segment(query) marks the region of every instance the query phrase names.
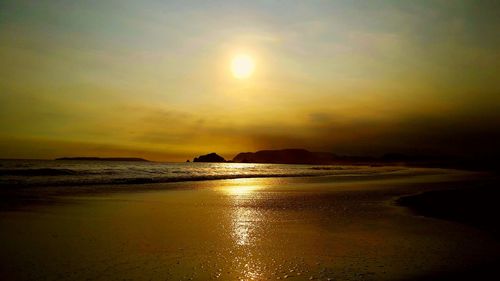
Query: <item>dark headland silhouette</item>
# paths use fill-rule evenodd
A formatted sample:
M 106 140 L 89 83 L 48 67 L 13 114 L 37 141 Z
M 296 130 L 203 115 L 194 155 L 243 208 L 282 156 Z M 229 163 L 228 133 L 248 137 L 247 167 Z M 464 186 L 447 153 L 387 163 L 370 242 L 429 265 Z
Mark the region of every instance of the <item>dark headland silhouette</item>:
M 240 153 L 233 158 L 233 162 L 244 163 L 265 163 L 288 164 L 328 164 L 342 159 L 333 153 L 317 152 L 313 152 L 303 149 L 283 149 L 281 150 L 263 150 L 255 152 L 246 152 Z
M 435 165 L 442 164 L 443 158 L 432 157 L 428 156 L 413 156 L 397 153 L 389 153 L 385 154 L 380 157 L 340 155 L 328 152 L 312 152 L 305 149 L 283 149 L 281 150 L 263 150 L 255 152 L 248 152 L 240 153 L 233 158 L 233 162 L 246 163 L 265 163 L 288 164 L 350 164 L 365 165 L 388 164 L 400 164 L 404 163 L 408 164 L 417 163 L 430 165 L 435 164 Z
M 454 168 L 460 168 L 474 170 L 480 170 L 485 169 L 489 170 L 498 168 L 498 163 L 494 163 L 483 159 L 455 157 L 444 155 L 410 155 L 399 153 L 387 153 L 379 157 L 367 156 L 362 156 L 340 155 L 329 152 L 312 152 L 305 149 L 295 148 L 290 149 L 268 150 L 262 150 L 254 152 L 242 152 L 238 154 L 231 160 L 226 160 L 222 157 L 214 152 L 194 158 L 193 162 L 224 162 L 247 163 L 297 164 L 346 165 L 369 165 L 373 166 L 380 165 L 399 165 L 429 167 Z
M 231 160 L 227 161 L 221 156 L 214 152 L 194 158 L 192 162 L 225 162 L 248 163 L 263 163 L 286 164 L 327 164 L 350 163 L 365 163 L 372 162 L 377 159 L 366 157 L 344 156 L 339 156 L 335 154 L 326 152 L 313 152 L 303 149 L 282 149 L 280 150 L 263 150 L 255 152 L 243 152 L 238 154 Z

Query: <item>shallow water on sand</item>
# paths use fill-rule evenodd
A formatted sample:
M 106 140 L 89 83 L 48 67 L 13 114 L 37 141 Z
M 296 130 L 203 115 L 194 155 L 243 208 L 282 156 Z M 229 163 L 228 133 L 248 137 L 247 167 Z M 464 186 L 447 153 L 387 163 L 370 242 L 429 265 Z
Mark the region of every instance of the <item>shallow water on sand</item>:
M 330 178 L 262 179 L 237 179 L 205 182 L 165 184 L 181 187 L 177 189 L 105 194 L 91 194 L 59 198 L 59 204 L 29 207 L 0 213 L 0 240 L 4 244 L 0 257 L 0 274 L 9 280 L 279 280 L 398 280 L 447 271 L 484 262 L 488 258 L 498 257 L 499 244 L 486 234 L 464 225 L 438 220 L 413 216 L 403 209 L 391 204 L 391 198 L 428 189 L 434 189 L 449 181 L 459 180 L 456 172 L 442 175 L 429 175 L 390 179 L 380 179 L 337 182 Z

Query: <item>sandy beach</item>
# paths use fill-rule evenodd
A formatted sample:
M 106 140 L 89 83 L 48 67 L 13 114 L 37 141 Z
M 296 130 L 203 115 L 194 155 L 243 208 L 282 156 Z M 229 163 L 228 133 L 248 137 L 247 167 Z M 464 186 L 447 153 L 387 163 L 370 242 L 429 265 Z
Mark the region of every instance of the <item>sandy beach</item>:
M 82 192 L 45 188 L 37 196 L 36 203 L 21 200 L 16 204 L 5 204 L 0 213 L 0 240 L 2 244 L 0 255 L 0 274 L 4 280 L 303 280 L 446 280 L 458 274 L 475 274 L 498 263 L 500 256 L 500 242 L 490 232 L 463 223 L 421 216 L 406 208 L 395 203 L 398 198 L 427 191 L 444 190 L 481 181 L 482 174 L 450 170 L 412 168 L 391 174 L 357 177 L 252 178 L 113 187 L 114 191 L 99 192 L 89 189 Z M 22 198 L 23 190 L 10 193 L 11 199 L 15 192 Z

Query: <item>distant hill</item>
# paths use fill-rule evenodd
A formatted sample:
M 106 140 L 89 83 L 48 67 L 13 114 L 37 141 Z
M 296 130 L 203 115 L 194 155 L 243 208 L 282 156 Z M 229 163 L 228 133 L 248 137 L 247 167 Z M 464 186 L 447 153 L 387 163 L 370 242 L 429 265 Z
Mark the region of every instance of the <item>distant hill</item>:
M 122 161 L 141 162 L 148 162 L 150 161 L 142 158 L 126 157 L 108 157 L 104 158 L 98 157 L 63 157 L 61 158 L 57 158 L 54 160 L 65 160 L 72 161 L 76 160 L 81 161 Z
M 339 155 L 327 152 L 313 152 L 303 149 L 282 149 L 280 150 L 263 150 L 255 152 L 246 152 L 240 153 L 233 158 L 232 162 L 243 163 L 263 163 L 286 164 L 319 164 L 326 165 L 330 164 L 337 165 L 369 165 L 373 166 L 382 165 L 399 165 L 423 167 L 459 168 L 477 170 L 486 169 L 495 169 L 498 165 L 490 164 L 493 162 L 478 163 L 475 161 L 468 161 L 464 159 L 441 155 L 409 155 L 398 153 L 388 153 L 379 157 L 361 156 L 353 156 Z
M 287 164 L 328 164 L 344 162 L 350 162 L 347 160 L 355 160 L 350 158 L 339 156 L 335 154 L 326 152 L 313 152 L 303 149 L 282 149 L 280 150 L 263 150 L 255 152 L 246 152 L 240 153 L 233 158 L 233 162 L 246 163 L 264 163 Z
M 193 159 L 193 162 L 226 162 L 226 160 L 222 157 L 219 155 L 215 153 L 209 153 L 211 154 L 202 155 Z
M 368 165 L 387 164 L 405 162 L 410 162 L 422 160 L 400 154 L 387 154 L 379 158 L 374 157 L 348 156 L 339 155 L 327 152 L 313 152 L 303 149 L 282 149 L 280 150 L 263 150 L 255 152 L 246 152 L 240 153 L 233 158 L 232 162 L 247 163 L 264 163 L 287 164 L 347 164 Z
M 255 152 L 246 152 L 240 153 L 233 158 L 233 162 L 248 163 L 270 163 L 293 164 L 306 164 L 327 163 L 331 161 L 335 156 L 334 154 L 324 153 L 317 153 L 308 151 L 304 149 L 283 149 L 281 150 L 263 150 Z

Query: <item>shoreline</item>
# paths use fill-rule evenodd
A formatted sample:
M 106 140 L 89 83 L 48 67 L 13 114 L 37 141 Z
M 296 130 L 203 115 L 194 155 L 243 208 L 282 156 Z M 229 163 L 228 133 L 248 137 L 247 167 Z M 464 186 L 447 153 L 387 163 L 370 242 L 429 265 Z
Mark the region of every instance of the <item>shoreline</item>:
M 473 172 L 460 170 L 435 168 L 413 168 L 399 167 L 404 169 L 400 169 L 393 171 L 381 173 L 368 174 L 310 175 L 288 175 L 282 176 L 270 175 L 225 177 L 217 178 L 159 182 L 145 182 L 104 184 L 44 185 L 0 185 L 0 212 L 15 208 L 33 205 L 53 204 L 59 201 L 59 197 L 76 196 L 82 196 L 121 193 L 132 193 L 154 191 L 164 191 L 186 189 L 194 188 L 192 186 L 211 186 L 220 183 L 229 183 L 234 181 L 257 180 L 274 180 L 288 182 L 298 182 L 309 183 L 313 182 L 322 183 L 330 183 L 339 184 L 353 182 L 388 181 L 393 181 L 404 180 L 410 178 L 415 179 L 429 177 L 439 177 L 445 175 L 452 175 L 456 174 L 470 176 L 477 174 L 477 172 Z
M 472 174 L 479 173 L 489 173 L 486 171 L 475 171 L 455 169 L 443 168 L 409 167 L 405 166 L 379 166 L 375 167 L 365 166 L 342 166 L 334 168 L 311 167 L 312 170 L 329 171 L 345 171 L 344 167 L 382 168 L 394 168 L 386 171 L 363 172 L 359 173 L 355 172 L 341 173 L 314 173 L 292 174 L 277 173 L 275 174 L 239 174 L 233 175 L 229 174 L 221 175 L 208 175 L 202 176 L 151 178 L 122 178 L 110 179 L 106 181 L 85 181 L 77 182 L 71 181 L 47 182 L 43 183 L 37 182 L 30 183 L 14 182 L 0 182 L 0 189 L 14 189 L 46 187 L 59 187 L 63 188 L 93 186 L 146 185 L 192 182 L 214 181 L 221 180 L 244 179 L 275 178 L 306 178 L 329 177 L 340 179 L 353 180 L 372 179 L 388 177 L 390 178 L 427 175 L 437 175 L 447 173 L 468 173 Z
M 55 187 L 111 185 L 135 185 L 171 183 L 190 181 L 201 181 L 248 178 L 273 178 L 333 176 L 344 177 L 357 177 L 388 174 L 402 172 L 402 174 L 414 171 L 433 171 L 433 173 L 441 173 L 447 171 L 454 171 L 476 173 L 481 172 L 443 167 L 420 167 L 400 165 L 325 165 L 279 164 L 233 163 L 214 163 L 202 163 L 198 166 L 184 163 L 176 163 L 179 165 L 172 165 L 160 163 L 156 164 L 149 162 L 132 163 L 120 162 L 110 162 L 114 163 L 126 163 L 122 165 L 113 165 L 106 163 L 111 161 L 97 161 L 99 165 L 105 165 L 100 169 L 96 169 L 94 165 L 85 164 L 86 161 L 76 161 L 77 165 L 70 161 L 59 161 L 70 163 L 56 164 L 27 163 L 23 164 L 8 164 L 14 167 L 0 167 L 0 189 L 10 189 L 36 187 Z
M 461 223 L 475 227 L 486 231 L 490 233 L 498 239 L 500 239 L 500 224 L 496 216 L 500 213 L 500 206 L 497 199 L 500 198 L 500 189 L 497 188 L 498 178 L 493 178 L 480 183 L 472 182 L 465 186 L 460 186 L 449 189 L 443 190 L 426 191 L 411 195 L 406 195 L 398 198 L 394 201 L 397 205 L 408 208 L 413 214 L 431 218 L 439 219 Z

